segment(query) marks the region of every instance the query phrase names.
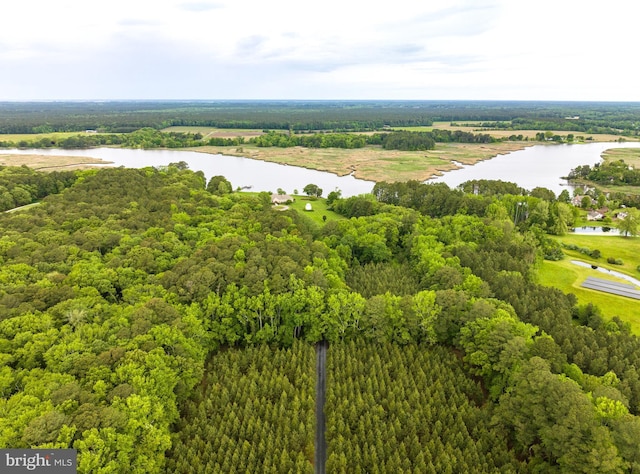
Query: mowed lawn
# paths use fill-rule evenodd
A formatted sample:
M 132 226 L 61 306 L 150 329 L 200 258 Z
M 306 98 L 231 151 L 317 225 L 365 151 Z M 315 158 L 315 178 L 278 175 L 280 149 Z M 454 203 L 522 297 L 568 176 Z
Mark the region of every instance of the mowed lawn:
M 346 217 L 336 213 L 328 208 L 325 198 L 313 199 L 303 195 L 295 195 L 295 202 L 287 205 L 288 208 L 296 211 L 302 215 L 316 223 L 321 225 L 332 220 L 346 219 Z M 309 211 L 305 209 L 307 203 L 311 204 L 311 210 Z M 284 206 L 280 206 L 282 209 Z
M 306 195 L 300 195 L 288 194 L 296 199 L 294 202 L 284 205 L 274 205 L 273 210 L 280 211 L 293 210 L 317 224 L 322 225 L 333 220 L 342 220 L 347 218 L 329 209 L 325 198 L 313 198 Z M 260 193 L 249 191 L 240 191 L 244 194 L 251 195 L 257 195 Z M 309 211 L 305 209 L 307 203 L 310 203 L 312 209 Z
M 626 274 L 640 280 L 640 273 L 636 270 L 640 262 L 640 238 L 627 238 L 618 236 L 582 235 L 568 235 L 556 238 L 561 242 L 593 250 L 600 250 L 602 256 L 598 260 L 577 251 L 564 249 L 565 259 L 555 262 L 545 260 L 538 273 L 540 284 L 558 288 L 564 292 L 575 294 L 580 305 L 591 303 L 599 307 L 606 320 L 616 316 L 630 323 L 634 333 L 640 335 L 640 300 L 609 294 L 594 290 L 583 288 L 579 286 L 590 276 L 625 283 L 629 283 L 622 279 L 611 276 L 590 268 L 585 268 L 571 263 L 571 260 L 579 260 L 600 267 Z M 623 260 L 623 265 L 607 264 L 607 257 L 617 258 Z

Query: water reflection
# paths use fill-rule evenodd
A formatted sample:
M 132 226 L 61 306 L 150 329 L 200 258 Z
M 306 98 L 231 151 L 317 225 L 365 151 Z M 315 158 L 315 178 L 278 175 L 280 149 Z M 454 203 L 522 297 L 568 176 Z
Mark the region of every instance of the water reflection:
M 186 162 L 191 170 L 203 171 L 207 180 L 216 175 L 224 175 L 235 188 L 239 187 L 256 191 L 264 191 L 275 192 L 279 187 L 291 194 L 297 189 L 300 193 L 306 185 L 312 183 L 322 188 L 325 196 L 336 188 L 341 189 L 343 197 L 347 197 L 371 192 L 375 182 L 357 179 L 352 176 L 338 176 L 331 173 L 246 158 L 190 151 L 125 149 L 119 148 L 95 148 L 82 150 L 36 149 L 2 150 L 0 153 L 12 154 L 66 156 L 79 156 L 97 158 L 111 162 L 113 166 L 122 166 L 136 168 L 152 166 L 162 166 L 181 161 Z
M 97 148 L 81 150 L 40 149 L 22 150 L 4 150 L 0 153 L 63 156 L 86 156 L 111 161 L 116 166 L 134 167 L 161 166 L 180 161 L 188 163 L 190 169 L 203 171 L 207 179 L 215 175 L 223 175 L 236 187 L 249 188 L 256 191 L 274 191 L 280 188 L 291 194 L 296 189 L 300 192 L 307 184 L 312 183 L 323 189 L 325 196 L 338 187 L 345 197 L 371 192 L 375 182 L 357 179 L 352 176 L 338 176 L 331 173 L 284 165 L 246 158 L 179 150 L 150 150 L 111 148 Z M 565 189 L 574 190 L 560 177 L 568 175 L 573 168 L 587 164 L 591 166 L 601 161 L 602 151 L 613 148 L 639 148 L 640 142 L 603 142 L 586 144 L 536 145 L 451 171 L 426 182 L 443 182 L 454 188 L 466 181 L 477 179 L 498 180 L 513 182 L 528 190 L 538 187 L 548 188 L 558 195 Z
M 536 145 L 480 162 L 474 165 L 464 166 L 460 169 L 446 172 L 442 175 L 426 182 L 443 182 L 453 188 L 469 180 L 501 180 L 515 183 L 519 186 L 528 190 L 532 190 L 536 187 L 542 187 L 552 190 L 557 196 L 566 188 L 571 194 L 574 187 L 561 178 L 568 175 L 571 170 L 582 165 L 593 165 L 601 161 L 601 155 L 605 150 L 615 148 L 640 148 L 640 142 L 600 142 L 584 144 Z
M 625 280 L 637 286 L 640 286 L 640 281 L 628 275 L 618 272 L 614 270 L 611 270 L 581 261 L 577 260 L 571 260 L 571 263 L 579 266 L 587 268 L 591 268 L 599 272 L 617 277 Z

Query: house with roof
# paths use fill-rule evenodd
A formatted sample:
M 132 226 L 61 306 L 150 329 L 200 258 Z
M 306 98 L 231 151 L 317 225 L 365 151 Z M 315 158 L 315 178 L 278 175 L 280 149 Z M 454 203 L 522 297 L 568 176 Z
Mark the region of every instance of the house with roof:
M 576 207 L 581 207 L 582 203 L 583 198 L 589 198 L 591 202 L 591 205 L 595 204 L 595 202 L 591 196 L 585 195 L 576 195 L 571 201 L 572 205 Z
M 587 220 L 590 221 L 595 221 L 600 220 L 604 218 L 604 215 L 598 211 L 594 210 L 587 212 Z
M 286 194 L 272 194 L 271 196 L 271 200 L 272 204 L 277 205 L 285 204 L 290 203 L 295 201 L 294 197 L 291 196 Z

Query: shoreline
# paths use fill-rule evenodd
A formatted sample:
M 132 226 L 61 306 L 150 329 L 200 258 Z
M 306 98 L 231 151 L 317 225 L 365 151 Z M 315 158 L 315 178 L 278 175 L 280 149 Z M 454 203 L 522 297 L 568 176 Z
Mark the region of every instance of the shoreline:
M 305 169 L 331 173 L 339 177 L 352 176 L 356 179 L 375 182 L 399 182 L 413 180 L 424 182 L 465 166 L 469 166 L 533 146 L 554 146 L 556 143 L 523 142 L 500 142 L 487 144 L 441 143 L 434 150 L 415 151 L 384 150 L 379 147 L 370 146 L 356 149 L 318 148 L 320 149 L 297 147 L 285 148 L 269 147 L 261 148 L 249 145 L 225 147 L 217 146 L 208 146 L 173 149 L 162 148 L 158 150 L 189 151 L 212 155 L 217 154 L 275 163 L 287 166 L 294 166 Z M 20 166 L 25 165 L 40 171 L 53 171 L 57 169 L 89 169 L 107 166 L 114 163 L 106 160 L 83 156 L 24 154 L 3 153 L 0 148 L 0 165 L 9 166 Z
M 440 144 L 435 150 L 417 151 L 384 150 L 380 148 L 366 147 L 355 149 L 337 149 L 333 148 L 317 149 L 299 147 L 283 148 L 272 147 L 264 148 L 240 146 L 227 148 L 216 146 L 209 146 L 184 149 L 207 154 L 219 154 L 276 163 L 332 173 L 338 176 L 352 175 L 356 179 L 378 182 L 385 181 L 389 182 L 413 180 L 426 181 L 445 172 L 460 169 L 456 164 L 471 165 L 532 146 L 539 143 L 519 142 L 500 142 L 492 144 L 462 144 L 456 143 Z

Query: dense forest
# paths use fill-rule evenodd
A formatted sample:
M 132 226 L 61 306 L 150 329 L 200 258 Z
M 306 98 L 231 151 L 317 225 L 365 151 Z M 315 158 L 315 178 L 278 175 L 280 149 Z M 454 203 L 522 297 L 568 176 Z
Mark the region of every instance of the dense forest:
M 318 225 L 292 210 L 274 211 L 268 193 L 232 193 L 221 176 L 209 187 L 203 174 L 176 163 L 165 168 L 81 170 L 47 190 L 39 205 L 24 211 L 0 214 L 0 447 L 76 448 L 80 473 L 257 471 L 264 472 L 312 472 L 315 425 L 313 343 L 328 341 L 327 430 L 328 472 L 637 472 L 640 468 L 640 341 L 620 319 L 603 320 L 597 307 L 576 305 L 576 297 L 536 284 L 536 267 L 553 246 L 546 233 L 561 233 L 569 218 L 562 203 L 540 189 L 523 196 L 513 184 L 478 182 L 471 193 L 441 185 L 379 183 L 372 195 L 333 200 L 338 216 Z M 4 188 L 24 186 L 24 171 L 3 169 Z
M 56 131 L 83 131 L 88 129 L 111 133 L 131 132 L 146 127 L 161 129 L 171 126 L 210 126 L 224 128 L 262 129 L 299 131 L 318 130 L 345 131 L 379 130 L 386 126 L 430 126 L 434 121 L 481 122 L 492 128 L 519 130 L 529 129 L 578 131 L 582 133 L 612 133 L 624 135 L 637 135 L 640 127 L 640 103 L 580 102 L 454 101 L 166 101 L 109 102 L 0 102 L 0 134 L 17 133 L 44 133 Z
M 45 148 L 82 149 L 104 146 L 117 146 L 129 148 L 155 149 L 160 148 L 179 148 L 205 146 L 207 145 L 220 146 L 240 145 L 244 142 L 244 137 L 230 138 L 223 138 L 213 137 L 205 139 L 198 133 L 163 132 L 147 127 L 129 133 L 107 134 L 100 134 L 92 133 L 58 137 L 52 136 L 38 137 L 31 140 L 24 138 L 14 141 L 0 139 L 0 148 L 33 148 L 37 149 Z

